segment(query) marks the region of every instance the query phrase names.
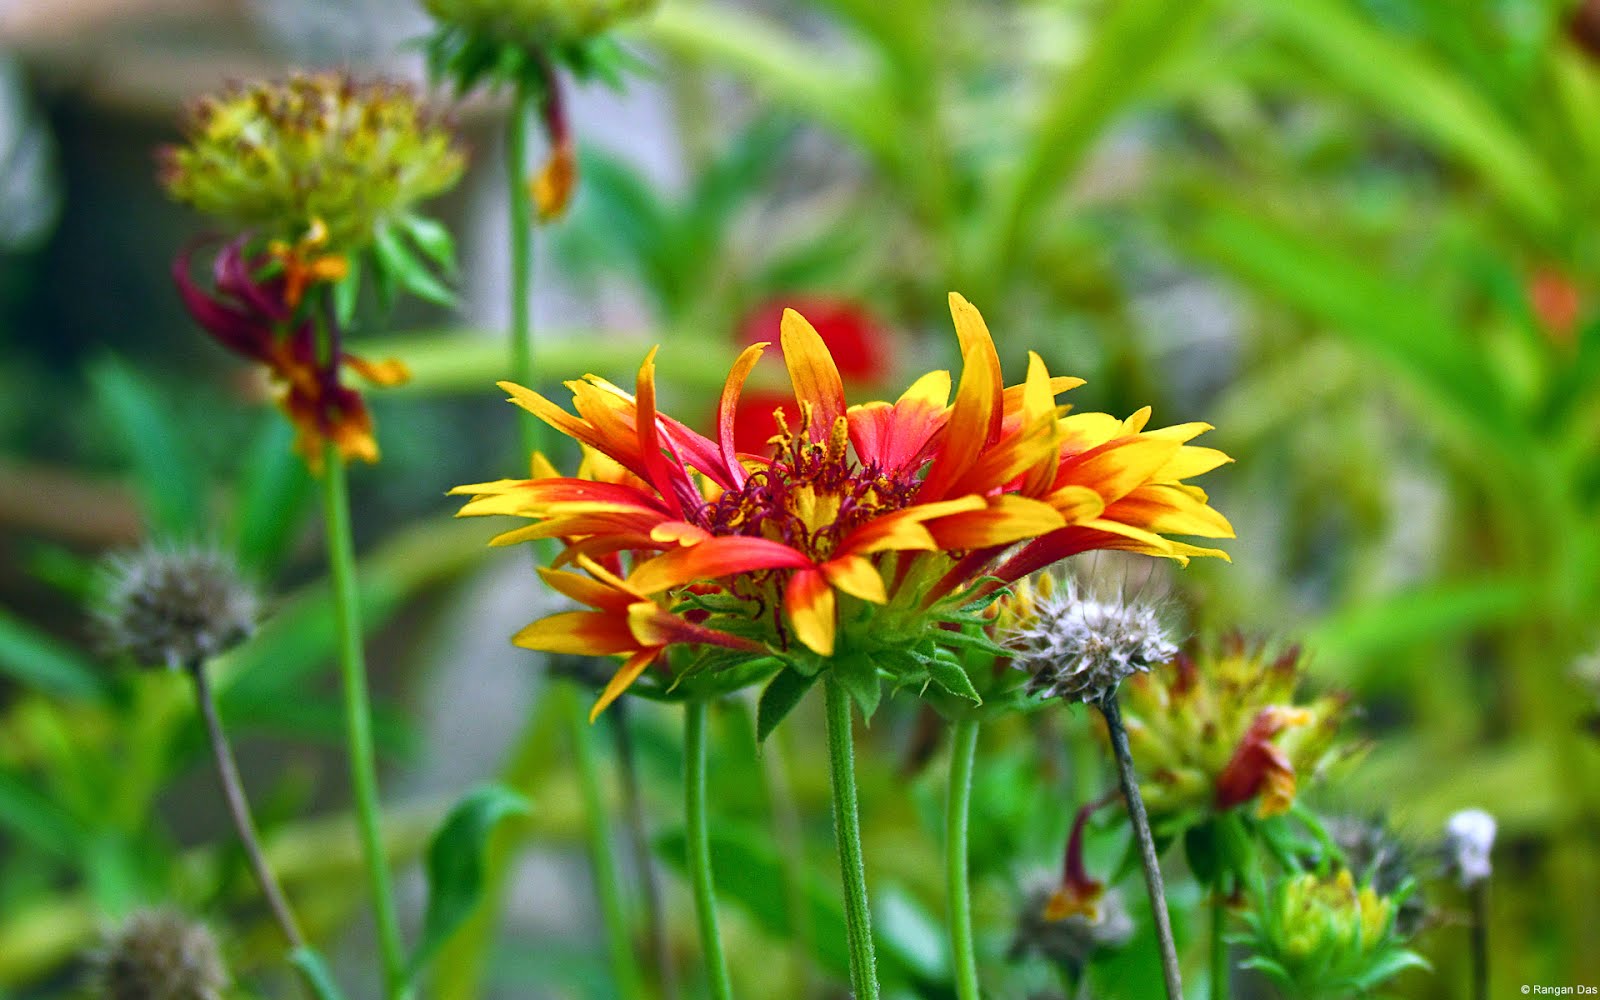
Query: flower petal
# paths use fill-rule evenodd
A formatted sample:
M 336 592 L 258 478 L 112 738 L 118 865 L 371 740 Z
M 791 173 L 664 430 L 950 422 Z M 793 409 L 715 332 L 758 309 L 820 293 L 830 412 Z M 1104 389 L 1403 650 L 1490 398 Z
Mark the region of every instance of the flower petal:
M 785 591 L 784 605 L 796 637 L 806 646 L 821 656 L 831 656 L 834 651 L 836 632 L 836 603 L 832 588 L 821 571 L 814 569 L 805 569 L 794 573 Z
M 950 305 L 962 351 L 963 369 L 947 425 L 922 487 L 921 495 L 929 500 L 942 499 L 951 492 L 951 484 L 969 468 L 999 436 L 1003 419 L 1003 382 L 997 353 L 986 326 L 975 308 L 959 294 L 951 292 Z
M 873 465 L 891 474 L 912 468 L 919 464 L 929 442 L 946 424 L 951 381 L 948 371 L 938 370 L 922 375 L 893 405 L 883 401 L 876 401 L 849 408 L 847 416 L 851 442 L 862 464 Z
M 811 418 L 807 431 L 810 440 L 818 443 L 826 441 L 837 419 L 845 415 L 846 407 L 843 383 L 834 361 L 821 337 L 808 321 L 793 309 L 785 309 L 781 325 L 781 345 L 798 404 L 810 404 Z
M 669 590 L 697 580 L 705 580 L 757 570 L 809 567 L 812 561 L 804 554 L 782 543 L 755 537 L 722 536 L 710 538 L 696 545 L 673 549 L 639 564 L 628 579 L 629 585 L 639 593 L 652 594 Z
M 819 568 L 830 584 L 839 590 L 863 600 L 878 604 L 886 604 L 888 599 L 881 575 L 871 561 L 863 556 L 851 554 L 835 558 L 823 563 Z
M 592 724 L 604 710 L 627 690 L 631 685 L 660 654 L 660 649 L 646 649 L 638 652 L 628 658 L 609 681 L 592 708 L 588 718 Z
M 1005 494 L 990 499 L 984 510 L 956 514 L 927 522 L 926 526 L 943 550 L 967 550 L 1007 545 L 1024 539 L 1040 536 L 1063 526 L 1062 516 L 1048 504 L 1019 495 Z
M 548 652 L 598 656 L 620 653 L 631 653 L 639 649 L 639 643 L 630 630 L 626 619 L 617 614 L 595 611 L 571 611 L 552 615 L 526 626 L 513 637 L 514 644 L 526 648 Z
M 738 406 L 744 383 L 768 345 L 761 341 L 745 349 L 736 360 L 725 381 L 718 405 L 717 441 L 722 459 L 723 470 L 729 480 L 728 486 L 736 489 L 742 486 L 746 479 L 746 471 L 737 458 L 736 443 L 736 421 Z

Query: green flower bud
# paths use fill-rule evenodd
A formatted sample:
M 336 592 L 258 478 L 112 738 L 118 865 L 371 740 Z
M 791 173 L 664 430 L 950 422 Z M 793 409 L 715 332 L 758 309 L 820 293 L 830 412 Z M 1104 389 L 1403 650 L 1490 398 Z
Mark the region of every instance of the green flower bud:
M 417 203 L 453 187 L 465 169 L 465 156 L 449 129 L 427 114 L 408 86 L 385 82 L 358 84 L 339 73 L 296 74 L 285 80 L 252 83 L 194 103 L 185 122 L 186 143 L 162 150 L 161 182 L 172 197 L 210 215 L 292 242 L 316 232 L 320 251 L 340 255 L 367 247 L 380 225 L 404 214 Z
M 656 0 L 425 0 L 425 8 L 438 21 L 461 28 L 486 41 L 529 48 L 545 49 L 566 46 L 592 38 L 624 20 L 646 13 L 656 5 Z
M 1428 966 L 1424 959 L 1404 947 L 1404 939 L 1396 929 L 1396 916 L 1410 885 L 1404 886 L 1393 896 L 1380 895 L 1371 884 L 1358 888 L 1348 869 L 1331 876 L 1300 872 L 1283 878 L 1257 907 L 1243 916 L 1250 932 L 1238 941 L 1254 954 L 1241 965 L 1263 972 L 1297 1000 L 1327 1000 L 1362 995 L 1407 968 Z

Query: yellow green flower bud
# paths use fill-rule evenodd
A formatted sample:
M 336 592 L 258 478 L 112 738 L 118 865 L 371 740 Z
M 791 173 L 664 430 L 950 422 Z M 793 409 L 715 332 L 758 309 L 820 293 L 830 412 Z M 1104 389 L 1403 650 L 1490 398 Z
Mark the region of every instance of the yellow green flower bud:
M 605 31 L 619 22 L 647 12 L 655 6 L 657 0 L 425 0 L 425 7 L 432 16 L 441 22 L 459 27 L 487 41 L 536 48 L 558 47 L 584 41 Z
M 1262 817 L 1284 812 L 1292 805 L 1299 782 L 1316 774 L 1331 757 L 1346 703 L 1340 696 L 1325 696 L 1308 700 L 1297 696 L 1303 677 L 1298 649 L 1278 654 L 1233 634 L 1216 641 L 1198 643 L 1147 673 L 1133 675 L 1123 684 L 1122 711 L 1134 757 L 1140 762 L 1141 791 L 1154 826 L 1173 833 L 1218 812 L 1249 804 Z
M 300 241 L 311 231 L 321 234 L 320 249 L 329 254 L 344 254 L 367 247 L 379 226 L 455 185 L 465 168 L 465 155 L 444 123 L 430 116 L 408 86 L 387 82 L 357 83 L 339 73 L 296 74 L 284 80 L 251 83 L 193 104 L 185 122 L 186 142 L 162 150 L 161 182 L 172 197 L 205 213 L 288 242 Z
M 1249 933 L 1241 940 L 1253 953 L 1242 965 L 1264 972 L 1292 996 L 1306 1000 L 1325 1000 L 1362 995 L 1404 969 L 1428 965 L 1421 957 L 1406 949 L 1395 920 L 1408 886 L 1403 887 L 1393 896 L 1380 895 L 1371 885 L 1357 887 L 1348 869 L 1329 876 L 1303 872 L 1284 877 L 1255 910 L 1244 914 Z

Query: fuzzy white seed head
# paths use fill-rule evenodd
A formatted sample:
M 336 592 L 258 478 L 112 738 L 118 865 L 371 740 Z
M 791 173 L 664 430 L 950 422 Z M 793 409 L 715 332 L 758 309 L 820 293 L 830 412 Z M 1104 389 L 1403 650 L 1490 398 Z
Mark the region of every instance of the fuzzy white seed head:
M 242 579 L 229 557 L 206 548 L 166 548 L 148 546 L 108 561 L 103 590 L 96 617 L 107 646 L 113 653 L 125 653 L 141 666 L 179 668 L 201 663 L 228 650 L 254 632 L 260 604 L 253 590 Z
M 1134 601 L 1090 596 L 1071 580 L 1034 602 L 1033 613 L 1005 636 L 1005 644 L 1014 651 L 1013 663 L 1030 674 L 1029 692 L 1073 702 L 1097 702 L 1114 692 L 1124 678 L 1171 659 L 1178 651 L 1154 606 Z
M 1483 809 L 1466 809 L 1453 814 L 1447 822 L 1446 835 L 1449 868 L 1456 876 L 1463 888 L 1468 888 L 1489 877 L 1492 871 L 1491 856 L 1497 829 L 1495 818 Z
M 90 957 L 92 995 L 107 1000 L 221 1000 L 230 982 L 216 939 L 204 925 L 189 920 L 181 914 L 168 908 L 135 912 L 122 926 L 108 936 L 102 948 Z

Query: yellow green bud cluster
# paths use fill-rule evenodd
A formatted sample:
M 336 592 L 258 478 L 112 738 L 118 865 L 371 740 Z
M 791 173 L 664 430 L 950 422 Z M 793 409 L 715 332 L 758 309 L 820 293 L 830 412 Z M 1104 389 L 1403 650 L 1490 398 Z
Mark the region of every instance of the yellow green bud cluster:
M 1195 643 L 1175 657 L 1125 681 L 1120 702 L 1134 758 L 1140 762 L 1141 791 L 1153 823 L 1171 833 L 1193 825 L 1212 813 L 1251 803 L 1260 817 L 1283 813 L 1292 804 L 1298 783 L 1316 775 L 1331 758 L 1346 706 L 1343 697 L 1325 696 L 1309 700 L 1298 697 L 1304 674 L 1297 648 L 1278 653 L 1236 635 Z
M 185 120 L 186 142 L 162 150 L 161 182 L 172 197 L 206 214 L 283 239 L 295 240 L 316 229 L 327 228 L 323 250 L 338 254 L 366 248 L 380 225 L 406 213 L 413 205 L 453 187 L 465 169 L 465 155 L 446 126 L 428 113 L 408 86 L 386 82 L 358 83 L 339 73 L 295 74 L 283 80 L 252 83 L 194 103 Z
M 1285 877 L 1259 908 L 1244 915 L 1250 932 L 1244 940 L 1253 953 L 1243 964 L 1269 975 L 1293 997 L 1316 1000 L 1362 995 L 1406 968 L 1427 966 L 1425 961 L 1407 949 L 1394 924 L 1408 885 L 1393 896 L 1380 895 L 1371 885 L 1357 887 L 1348 869 L 1332 875 L 1300 873 Z
M 426 9 L 437 21 L 463 29 L 475 36 L 491 42 L 540 49 L 564 47 L 593 38 L 624 20 L 646 13 L 655 6 L 656 0 L 425 0 Z

